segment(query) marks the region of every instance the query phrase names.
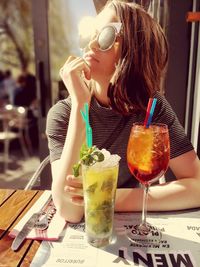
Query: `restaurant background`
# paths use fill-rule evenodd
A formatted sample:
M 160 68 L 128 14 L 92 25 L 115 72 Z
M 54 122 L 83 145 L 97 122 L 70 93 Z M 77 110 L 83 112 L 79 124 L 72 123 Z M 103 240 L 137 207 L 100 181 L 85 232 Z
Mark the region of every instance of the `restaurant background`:
M 33 1 L 23 0 L 14 1 L 8 0 L 1 0 L 0 5 L 0 13 L 2 14 L 0 20 L 0 69 L 4 69 L 11 68 L 15 77 L 18 75 L 23 67 L 28 67 L 29 71 L 35 75 L 37 87 L 38 113 L 38 132 L 39 144 L 35 148 L 35 155 L 41 160 L 45 158 L 48 154 L 47 141 L 45 133 L 46 121 L 47 113 L 50 107 L 60 99 L 67 95 L 67 90 L 64 89 L 59 77 L 59 70 L 69 55 L 74 54 L 81 55 L 78 43 L 78 32 L 77 25 L 79 20 L 84 16 L 88 16 L 95 15 L 107 1 L 91 0 L 31 0 Z M 168 37 L 170 51 L 169 52 L 169 65 L 166 79 L 163 83 L 163 92 L 177 114 L 180 121 L 185 128 L 196 150 L 200 155 L 199 127 L 200 109 L 197 107 L 200 102 L 200 74 L 199 70 L 200 46 L 199 22 L 187 22 L 186 19 L 188 11 L 200 11 L 200 0 L 186 0 L 182 1 L 178 0 L 139 0 L 134 2 L 143 4 L 161 24 Z M 40 181 L 40 188 L 49 188 L 51 181 L 50 167 L 46 167 L 42 175 Z

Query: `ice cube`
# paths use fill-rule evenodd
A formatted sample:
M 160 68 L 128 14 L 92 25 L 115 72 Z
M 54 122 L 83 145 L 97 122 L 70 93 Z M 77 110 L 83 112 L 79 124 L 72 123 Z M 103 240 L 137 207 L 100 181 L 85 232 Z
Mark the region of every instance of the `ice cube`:
M 111 153 L 107 150 L 105 149 L 101 149 L 103 150 L 99 150 L 104 154 L 104 160 L 101 162 L 99 162 L 95 163 L 95 167 L 101 168 L 106 167 L 110 167 L 114 166 L 118 163 L 121 158 L 119 155 L 115 154 L 109 154 Z
M 111 155 L 109 151 L 105 149 L 101 149 L 103 150 L 99 150 L 103 153 L 104 157 L 104 159 L 105 161 L 109 159 Z

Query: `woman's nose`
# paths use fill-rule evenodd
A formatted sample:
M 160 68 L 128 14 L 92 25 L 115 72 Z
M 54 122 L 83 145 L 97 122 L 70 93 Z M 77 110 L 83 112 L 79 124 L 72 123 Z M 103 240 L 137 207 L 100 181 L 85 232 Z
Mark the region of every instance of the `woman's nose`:
M 99 47 L 97 39 L 97 36 L 96 36 L 92 38 L 91 39 L 89 42 L 88 46 L 90 50 L 92 50 L 96 51 L 100 48 Z

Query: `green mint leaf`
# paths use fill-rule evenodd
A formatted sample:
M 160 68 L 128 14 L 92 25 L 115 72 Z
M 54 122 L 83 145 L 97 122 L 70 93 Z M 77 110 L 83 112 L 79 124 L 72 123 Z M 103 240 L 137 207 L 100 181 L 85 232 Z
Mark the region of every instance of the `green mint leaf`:
M 112 205 L 110 201 L 104 200 L 106 201 L 104 201 L 100 204 L 99 205 L 97 208 L 97 210 L 101 210 L 110 209 L 112 208 Z
M 79 176 L 79 171 L 81 164 L 83 164 L 87 166 L 91 166 L 97 162 L 100 162 L 104 160 L 104 156 L 102 152 L 98 150 L 99 149 L 95 146 L 93 146 L 90 148 L 85 144 L 84 143 L 81 147 L 80 152 L 80 159 L 78 163 L 73 165 L 73 173 L 75 177 Z
M 90 193 L 94 193 L 97 187 L 98 183 L 97 182 L 89 186 L 88 187 L 86 190 L 86 192 L 92 194 Z
M 84 144 L 81 146 L 80 153 L 80 159 L 84 157 L 86 154 L 87 156 L 88 151 L 88 148 L 86 144 Z
M 94 151 L 96 152 L 93 152 L 92 156 L 95 158 L 97 162 L 102 162 L 104 160 L 104 156 L 102 152 L 98 151 Z
M 101 191 L 113 192 L 112 191 L 114 182 L 111 176 L 110 178 L 109 178 L 103 182 L 102 186 L 101 187 Z
M 79 170 L 81 165 L 79 162 L 78 164 L 74 164 L 73 167 L 73 175 L 76 177 L 80 176 L 79 175 Z

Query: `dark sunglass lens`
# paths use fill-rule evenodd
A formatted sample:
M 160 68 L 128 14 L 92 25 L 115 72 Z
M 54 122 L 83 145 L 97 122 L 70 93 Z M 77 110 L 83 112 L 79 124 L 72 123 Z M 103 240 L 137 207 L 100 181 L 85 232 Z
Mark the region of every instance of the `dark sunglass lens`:
M 109 26 L 105 28 L 100 32 L 100 33 L 98 37 L 98 43 L 101 50 L 105 50 L 112 46 L 113 42 L 114 44 L 115 38 L 115 31 L 113 27 Z

